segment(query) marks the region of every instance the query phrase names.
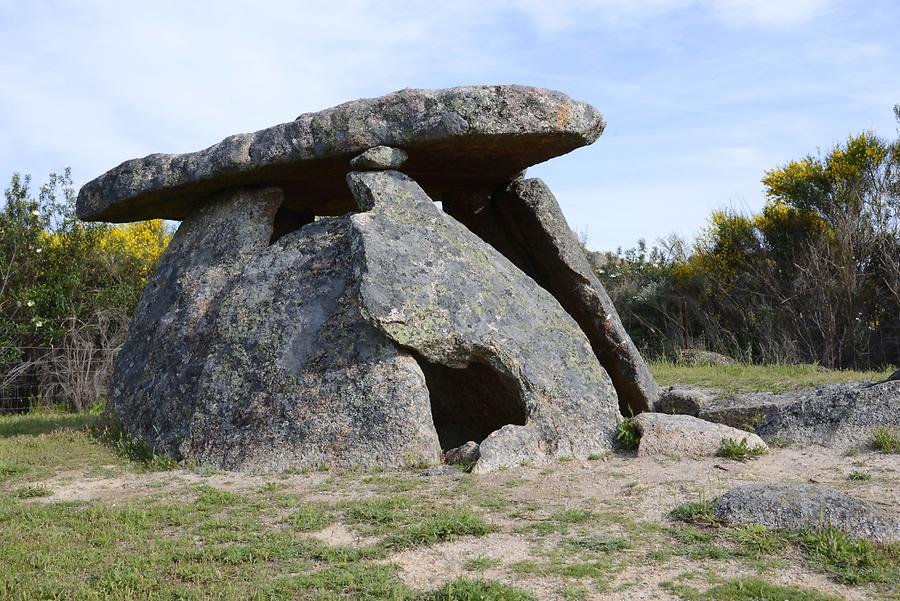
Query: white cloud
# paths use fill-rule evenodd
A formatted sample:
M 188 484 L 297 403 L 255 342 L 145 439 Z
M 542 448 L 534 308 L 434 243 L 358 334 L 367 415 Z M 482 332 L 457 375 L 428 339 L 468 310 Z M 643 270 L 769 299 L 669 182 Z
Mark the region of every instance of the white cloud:
M 833 4 L 833 0 L 710 0 L 707 4 L 717 17 L 730 26 L 738 26 L 791 27 L 806 23 L 822 16 L 830 10 Z

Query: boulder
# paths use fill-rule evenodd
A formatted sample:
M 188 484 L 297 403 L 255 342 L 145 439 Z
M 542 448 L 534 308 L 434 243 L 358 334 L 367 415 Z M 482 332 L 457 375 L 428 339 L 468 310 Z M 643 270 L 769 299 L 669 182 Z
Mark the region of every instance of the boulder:
M 480 457 L 480 449 L 478 443 L 473 441 L 469 441 L 461 446 L 449 450 L 445 453 L 444 458 L 445 463 L 452 465 L 462 465 L 466 466 L 475 464 Z
M 443 198 L 443 209 L 496 248 L 545 289 L 551 292 L 563 307 L 577 322 L 590 341 L 598 359 L 609 374 L 618 394 L 621 412 L 626 415 L 649 411 L 659 396 L 659 388 L 649 369 L 627 333 L 610 298 L 591 267 L 585 252 L 566 220 L 553 194 L 542 180 L 517 178 L 507 187 L 496 192 L 489 189 L 454 189 Z
M 377 146 L 367 150 L 350 161 L 351 168 L 358 171 L 388 169 L 396 169 L 402 166 L 408 158 L 408 154 L 401 149 L 384 146 Z
M 783 407 L 791 402 L 788 397 L 768 392 L 755 392 L 753 393 L 745 393 L 727 397 L 719 397 L 700 409 L 698 417 L 705 420 L 738 428 L 754 430 L 767 418 L 775 414 Z
M 735 364 L 737 362 L 730 357 L 719 353 L 698 349 L 681 349 L 676 353 L 675 362 L 678 365 L 691 367 L 708 366 L 722 366 Z
M 684 457 L 716 456 L 723 442 L 727 438 L 737 441 L 745 440 L 751 448 L 759 447 L 768 448 L 762 440 L 754 434 L 727 426 L 712 423 L 687 415 L 672 415 L 646 412 L 635 417 L 635 423 L 641 436 L 638 451 L 638 457 L 676 455 Z
M 715 504 L 715 511 L 718 518 L 726 523 L 743 525 L 756 524 L 772 529 L 795 529 L 814 530 L 826 527 L 838 528 L 854 538 L 863 538 L 882 543 L 900 543 L 900 520 L 884 512 L 874 505 L 833 489 L 806 484 L 782 483 L 741 485 L 719 497 Z
M 778 438 L 799 445 L 816 445 L 843 450 L 850 448 L 865 448 L 872 442 L 872 429 L 882 426 L 900 427 L 900 381 L 886 381 L 874 386 L 864 382 L 839 382 L 780 394 L 764 393 L 753 393 L 718 399 L 700 412 L 700 418 L 725 424 L 750 427 L 764 439 Z
M 77 198 L 77 215 L 84 220 L 122 222 L 152 218 L 183 219 L 214 193 L 239 186 L 278 187 L 283 191 L 286 209 L 318 215 L 338 215 L 357 210 L 344 182 L 349 160 L 371 148 L 382 145 L 403 149 L 409 155 L 403 169 L 437 199 L 448 189 L 474 185 L 489 189 L 505 185 L 523 169 L 595 141 L 606 126 L 600 113 L 590 105 L 575 101 L 559 92 L 523 86 L 501 85 L 461 87 L 437 90 L 406 89 L 379 98 L 356 100 L 323 111 L 301 115 L 295 120 L 249 134 L 233 135 L 207 149 L 187 154 L 154 154 L 125 162 L 82 187 Z
M 661 413 L 699 416 L 714 400 L 719 391 L 689 386 L 671 386 L 662 391 L 652 411 Z
M 476 472 L 563 456 L 585 457 L 610 449 L 617 413 L 615 392 L 578 326 L 550 295 L 487 244 L 442 212 L 410 177 L 395 171 L 352 173 L 347 178 L 362 213 L 311 221 L 272 240 L 281 193 L 270 189 L 224 193 L 195 209 L 183 222 L 147 288 L 117 361 L 108 408 L 128 431 L 143 438 L 157 450 L 221 468 L 263 472 L 327 464 L 339 466 L 391 466 L 438 462 L 442 451 L 473 441 L 480 445 Z

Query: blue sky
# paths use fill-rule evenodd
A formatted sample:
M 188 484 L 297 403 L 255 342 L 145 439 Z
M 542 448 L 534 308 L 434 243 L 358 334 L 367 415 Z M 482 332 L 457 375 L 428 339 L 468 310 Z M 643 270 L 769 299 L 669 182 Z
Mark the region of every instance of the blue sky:
M 843 140 L 849 134 L 870 129 L 883 136 L 897 135 L 891 106 L 900 102 L 900 3 L 893 1 L 841 2 L 829 0 L 551 0 L 421 2 L 365 1 L 317 2 L 215 1 L 0 1 L 0 176 L 5 182 L 15 170 L 42 181 L 48 172 L 71 166 L 79 185 L 127 159 L 155 152 L 183 152 L 201 149 L 233 133 L 255 130 L 354 98 L 376 96 L 405 87 L 440 87 L 485 83 L 520 83 L 557 89 L 598 106 L 608 121 L 607 131 L 594 145 L 529 170 L 552 186 L 573 229 L 587 233 L 590 248 L 631 247 L 641 236 L 651 241 L 672 232 L 691 238 L 702 228 L 711 210 L 725 206 L 754 211 L 764 203 L 761 179 L 765 170 Z

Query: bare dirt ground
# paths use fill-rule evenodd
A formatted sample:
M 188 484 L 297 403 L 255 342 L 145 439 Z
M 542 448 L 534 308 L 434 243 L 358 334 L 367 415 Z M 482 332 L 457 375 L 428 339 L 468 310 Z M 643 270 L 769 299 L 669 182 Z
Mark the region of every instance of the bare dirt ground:
M 685 582 L 702 589 L 722 580 L 762 575 L 770 583 L 808 588 L 847 599 L 893 598 L 866 586 L 841 585 L 800 560 L 766 562 L 686 556 L 672 552 L 672 540 L 659 534 L 674 526 L 668 512 L 683 502 L 713 499 L 736 485 L 757 482 L 810 482 L 842 490 L 878 505 L 887 513 L 900 517 L 900 456 L 876 453 L 847 456 L 827 448 L 782 448 L 747 463 L 723 459 L 641 458 L 618 453 L 596 461 L 566 461 L 547 466 L 527 466 L 484 475 L 424 476 L 422 470 L 386 470 L 366 479 L 365 472 L 318 472 L 272 476 L 253 476 L 218 472 L 210 474 L 183 470 L 98 476 L 77 471 L 63 472 L 41 483 L 53 493 L 34 502 L 88 501 L 117 505 L 152 495 L 174 495 L 198 484 L 238 493 L 252 492 L 272 482 L 311 501 L 334 503 L 355 499 L 400 494 L 426 502 L 478 507 L 497 528 L 496 533 L 399 551 L 380 561 L 395 565 L 405 583 L 418 590 L 430 590 L 458 576 L 478 576 L 503 582 L 531 591 L 540 599 L 680 599 L 663 582 Z M 558 568 L 566 558 L 562 543 L 573 536 L 623 537 L 632 545 L 623 562 L 606 565 L 604 578 Z M 337 522 L 312 535 L 329 544 L 350 547 L 371 544 L 374 539 L 355 530 L 352 524 Z M 553 522 L 552 514 L 572 510 L 589 512 L 591 519 Z M 849 480 L 853 471 L 870 475 L 868 480 Z

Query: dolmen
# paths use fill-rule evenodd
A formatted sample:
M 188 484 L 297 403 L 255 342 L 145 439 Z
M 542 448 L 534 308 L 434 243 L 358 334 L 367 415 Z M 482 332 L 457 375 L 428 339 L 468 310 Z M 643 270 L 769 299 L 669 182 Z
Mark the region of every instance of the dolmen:
M 620 411 L 639 413 L 653 405 L 660 392 L 566 221 L 552 193 L 540 179 L 524 179 L 525 168 L 596 141 L 606 125 L 597 109 L 557 92 L 521 86 L 480 86 L 435 90 L 404 90 L 378 98 L 353 101 L 251 134 L 234 135 L 203 151 L 178 155 L 156 154 L 124 163 L 82 187 L 76 204 L 83 220 L 121 222 L 163 217 L 181 222 L 137 308 L 110 383 L 107 411 L 156 451 L 218 468 L 262 472 L 327 465 L 367 467 L 430 464 L 463 455 L 476 472 L 567 456 L 582 458 L 610 449 Z

